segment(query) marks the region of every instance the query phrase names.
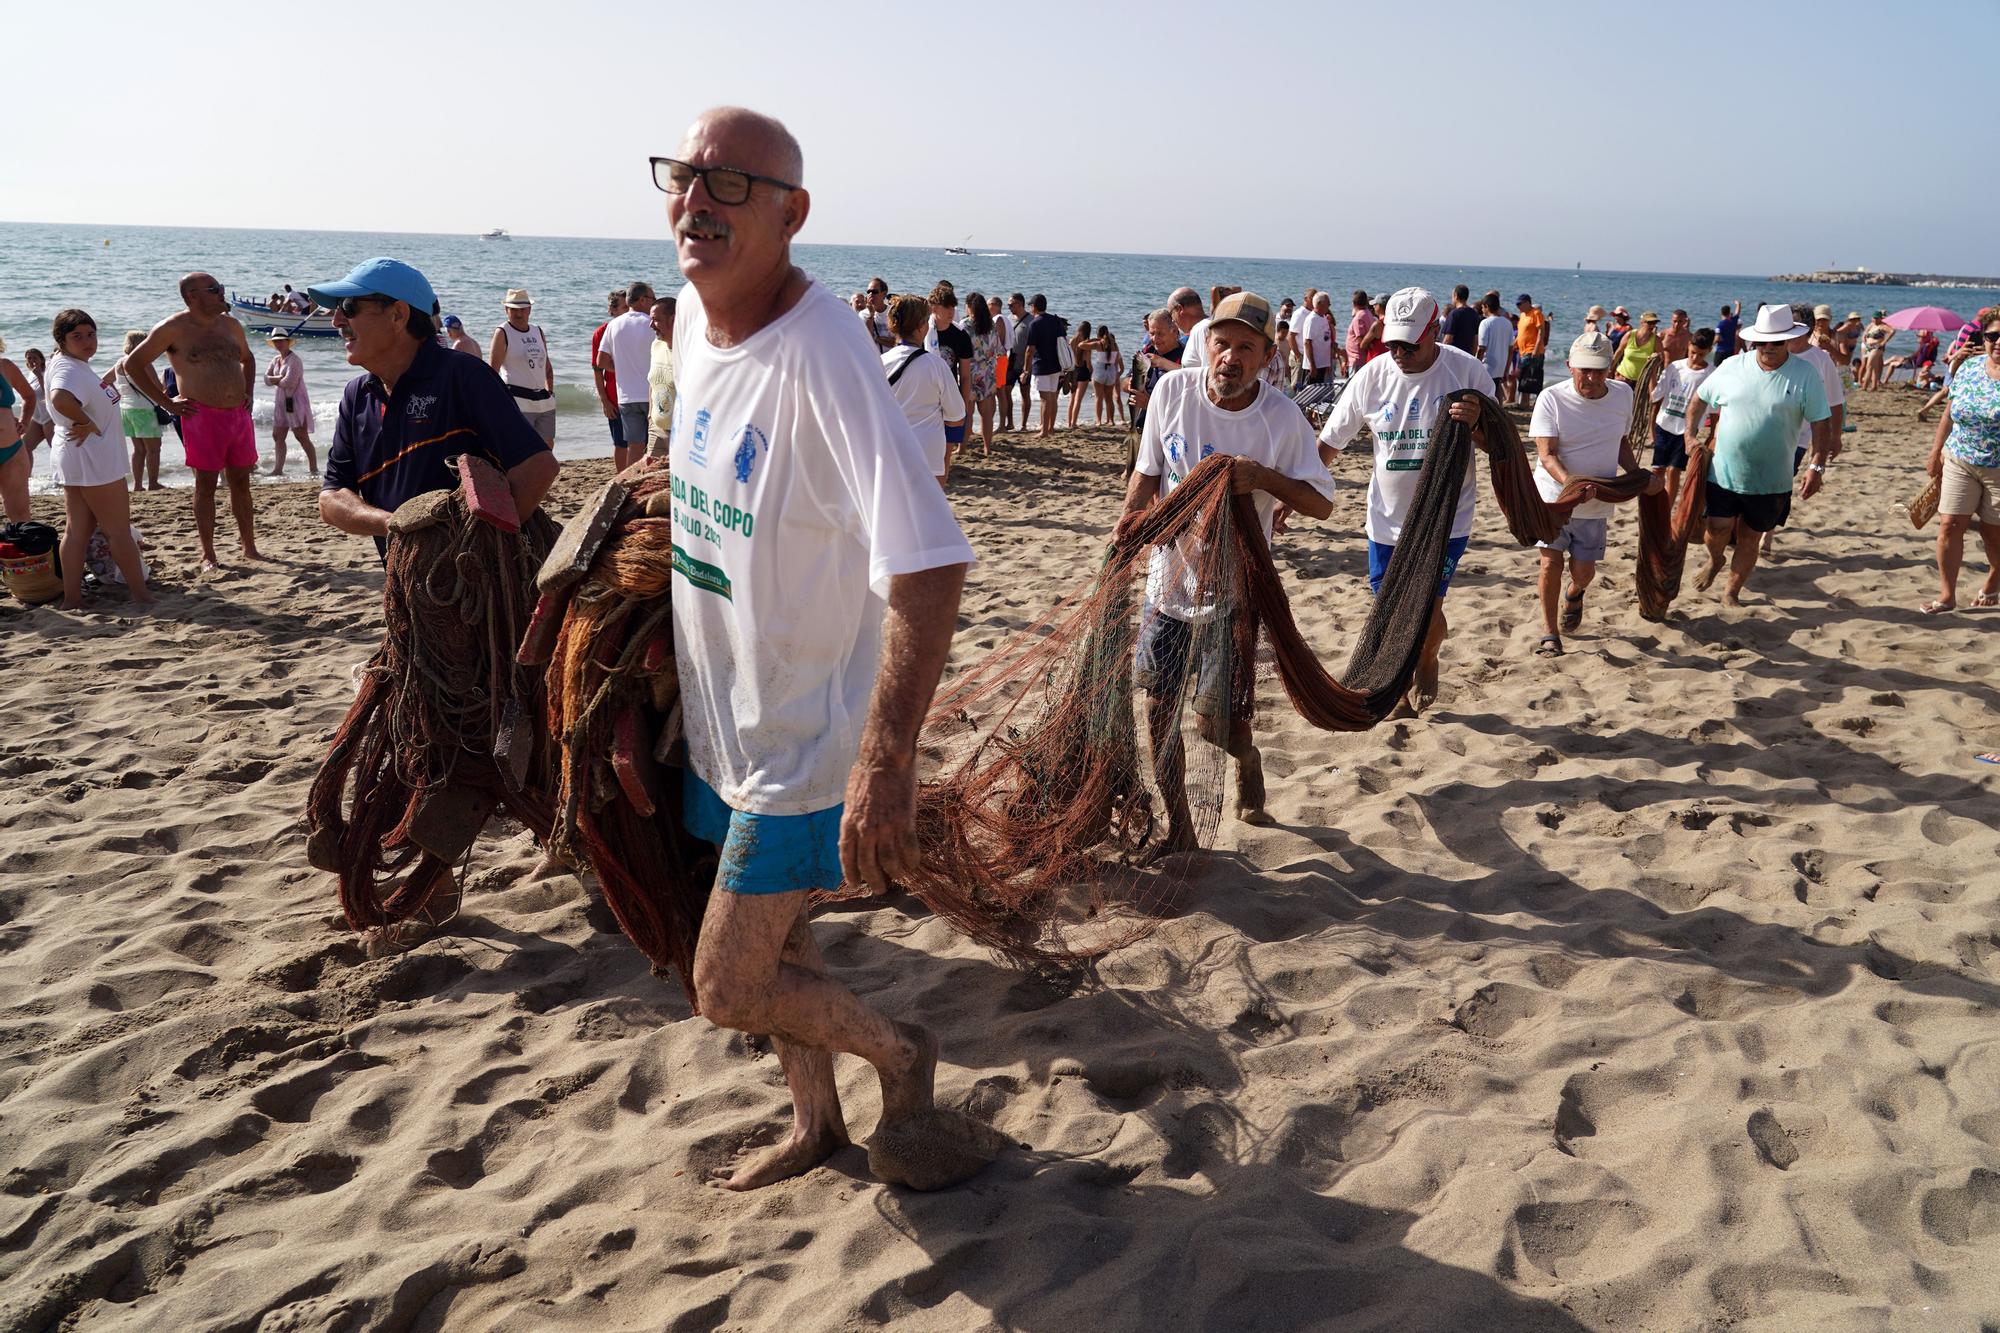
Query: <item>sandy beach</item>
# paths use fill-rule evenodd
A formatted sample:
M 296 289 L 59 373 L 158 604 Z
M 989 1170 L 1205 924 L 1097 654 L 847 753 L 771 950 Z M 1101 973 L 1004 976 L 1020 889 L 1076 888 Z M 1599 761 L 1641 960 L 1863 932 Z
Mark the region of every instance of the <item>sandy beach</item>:
M 1452 590 L 1442 696 L 1432 715 L 1346 736 L 1306 728 L 1266 673 L 1258 718 L 1276 827 L 1226 824 L 1177 916 L 1073 986 L 1013 972 L 900 897 L 821 913 L 816 929 L 832 968 L 869 1002 L 940 1032 L 939 1091 L 1019 1144 L 967 1187 L 923 1196 L 876 1183 L 858 1146 L 799 1179 L 738 1196 L 699 1183 L 787 1109 L 776 1057 L 691 1015 L 575 877 L 531 878 L 539 854 L 519 827 L 493 828 L 473 853 L 461 918 L 406 954 L 368 958 L 303 849 L 304 793 L 380 632 L 380 570 L 371 544 L 320 526 L 308 484 L 256 488 L 266 563 L 200 576 L 185 490 L 135 498 L 163 601 L 135 617 L 113 591 L 83 614 L 0 606 L 0 1329 L 1023 1329 L 1975 1330 L 2000 1322 L 1999 770 L 1971 760 L 2000 741 L 1999 610 L 1926 618 L 1935 528 L 1913 533 L 1905 514 L 1930 436 L 1900 389 L 1850 399 L 1847 451 L 1733 610 L 1689 587 L 1663 626 L 1632 607 L 1635 518 L 1621 509 L 1583 627 L 1556 661 L 1535 658 L 1534 554 L 1512 547 L 1485 482 L 1476 536 Z M 1009 435 L 954 477 L 954 500 L 976 550 L 952 661 L 967 664 L 1077 585 L 1117 516 L 1122 436 L 1080 431 L 1043 447 Z M 1333 517 L 1282 538 L 1276 556 L 1306 637 L 1343 662 L 1367 608 L 1363 454 L 1345 455 Z M 843 1057 L 836 1067 L 853 1134 L 871 1129 L 879 1100 L 868 1068 Z M 549 505 L 563 519 L 610 467 L 570 463 Z

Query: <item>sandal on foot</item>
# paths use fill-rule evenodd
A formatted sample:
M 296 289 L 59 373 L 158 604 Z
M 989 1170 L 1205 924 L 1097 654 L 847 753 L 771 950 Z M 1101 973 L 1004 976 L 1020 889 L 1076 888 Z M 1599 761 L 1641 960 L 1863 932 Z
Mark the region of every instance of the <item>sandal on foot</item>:
M 1982 752 L 1974 756 L 1975 761 L 1992 765 L 2000 765 L 2000 752 Z
M 1971 604 L 1972 608 L 1992 608 L 2000 605 L 2000 593 L 1981 591 L 1974 598 Z
M 1939 600 L 1932 600 L 1921 605 L 1920 612 L 1926 615 L 1933 615 L 1957 609 L 1955 602 Z
M 1546 658 L 1552 658 L 1564 655 L 1564 650 L 1560 636 L 1551 634 L 1542 636 L 1535 650 L 1535 655 Z
M 1567 591 L 1564 596 L 1564 606 L 1559 624 L 1560 628 L 1565 631 L 1575 631 L 1580 625 L 1582 617 L 1584 594 L 1583 590 Z

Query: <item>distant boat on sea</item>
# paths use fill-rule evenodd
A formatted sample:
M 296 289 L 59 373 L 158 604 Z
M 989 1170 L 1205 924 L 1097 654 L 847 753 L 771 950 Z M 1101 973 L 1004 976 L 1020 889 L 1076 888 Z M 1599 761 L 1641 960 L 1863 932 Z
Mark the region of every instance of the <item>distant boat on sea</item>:
M 497 240 L 511 240 L 511 236 L 505 229 L 495 228 L 481 234 L 481 239 L 490 241 Z
M 968 234 L 961 244 L 944 248 L 944 253 L 949 255 L 966 256 L 971 253 L 967 247 L 967 243 L 972 239 L 972 234 Z
M 231 303 L 240 321 L 251 331 L 284 332 L 295 338 L 338 336 L 333 324 L 331 311 L 322 311 L 307 315 L 284 311 L 273 311 L 263 302 L 236 296 L 232 292 Z

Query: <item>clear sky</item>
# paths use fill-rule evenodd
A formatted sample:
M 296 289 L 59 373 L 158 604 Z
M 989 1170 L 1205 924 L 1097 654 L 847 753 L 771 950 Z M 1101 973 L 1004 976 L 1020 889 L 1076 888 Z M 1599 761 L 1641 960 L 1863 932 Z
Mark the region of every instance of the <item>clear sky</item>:
M 8 130 L 0 146 L 0 218 L 23 221 L 278 227 L 630 237 L 664 235 L 663 206 L 644 159 L 672 151 L 695 111 L 736 101 L 784 118 L 803 143 L 813 204 L 805 241 L 1093 251 L 1754 273 L 1830 266 L 1985 275 L 2000 273 L 2000 161 L 1990 132 L 2000 1 L 1695 0 L 1691 3 L 1560 0 L 982 4 L 482 0 L 259 4 L 39 0 L 7 7 Z

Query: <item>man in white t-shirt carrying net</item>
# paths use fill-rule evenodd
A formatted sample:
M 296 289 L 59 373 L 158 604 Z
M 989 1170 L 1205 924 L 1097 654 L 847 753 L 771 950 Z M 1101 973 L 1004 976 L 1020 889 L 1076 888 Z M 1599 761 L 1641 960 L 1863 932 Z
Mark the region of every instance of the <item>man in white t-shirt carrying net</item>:
M 1573 341 L 1568 353 L 1569 382 L 1548 387 L 1536 400 L 1529 432 L 1537 451 L 1535 481 L 1544 501 L 1555 501 L 1573 477 L 1605 477 L 1638 471 L 1638 462 L 1628 439 L 1633 413 L 1634 386 L 1608 378 L 1613 359 L 1611 342 L 1604 334 L 1589 330 Z M 1535 651 L 1539 657 L 1563 655 L 1562 634 L 1581 625 L 1585 594 L 1605 553 L 1611 503 L 1595 497 L 1595 487 L 1586 487 L 1587 498 L 1573 509 L 1561 531 L 1551 540 L 1538 543 L 1540 564 L 1538 590 L 1545 630 Z M 1652 473 L 1646 493 L 1664 490 L 1665 477 Z M 1564 562 L 1568 562 L 1568 588 L 1564 589 Z
M 696 119 L 673 158 L 654 158 L 687 288 L 675 322 L 677 398 L 670 454 L 673 535 L 671 601 L 688 761 L 682 811 L 689 834 L 720 847 L 720 867 L 703 915 L 691 970 L 699 1009 L 715 1025 L 774 1037 L 796 1118 L 788 1139 L 750 1154 L 716 1179 L 724 1188 L 749 1189 L 810 1169 L 848 1141 L 831 1067 L 835 1050 L 866 1058 L 880 1077 L 882 1112 L 868 1159 L 881 1178 L 926 1188 L 952 1183 L 984 1163 L 966 1156 L 940 1166 L 938 1139 L 954 1118 L 932 1108 L 937 1039 L 922 1027 L 884 1017 L 826 974 L 806 921 L 807 894 L 847 883 L 879 893 L 915 868 L 915 740 L 946 659 L 970 548 L 886 384 L 876 350 L 846 305 L 791 264 L 790 243 L 810 210 L 799 144 L 776 120 L 739 108 L 716 108 Z
M 1386 304 L 1382 338 L 1387 354 L 1356 370 L 1320 432 L 1321 454 L 1327 464 L 1366 424 L 1374 440 L 1374 466 L 1369 485 L 1366 525 L 1371 589 L 1378 595 L 1418 487 L 1423 461 L 1446 416 L 1466 426 L 1481 447 L 1486 440 L 1478 401 L 1467 397 L 1447 405 L 1447 394 L 1469 388 L 1490 399 L 1496 394 L 1496 383 L 1476 356 L 1439 343 L 1436 300 L 1425 290 L 1413 287 L 1397 291 Z M 1476 472 L 1466 469 L 1429 628 L 1402 715 L 1419 715 L 1437 697 L 1441 649 L 1449 630 L 1442 603 L 1469 540 L 1477 496 Z
M 1232 490 L 1251 495 L 1267 541 L 1278 504 L 1317 519 L 1329 516 L 1334 483 L 1316 449 L 1311 429 L 1296 405 L 1261 379 L 1266 363 L 1275 355 L 1276 321 L 1268 302 L 1253 293 L 1237 293 L 1223 299 L 1207 322 L 1203 363 L 1167 373 L 1155 385 L 1117 533 L 1121 539 L 1137 529 L 1154 503 L 1165 499 L 1201 461 L 1217 453 L 1232 456 Z M 1169 822 L 1163 852 L 1191 851 L 1200 841 L 1187 796 L 1186 748 L 1181 735 L 1182 709 L 1191 710 L 1199 734 L 1237 760 L 1236 817 L 1248 823 L 1269 823 L 1260 755 L 1254 744 L 1250 716 L 1231 702 L 1246 699 L 1251 657 L 1232 630 L 1232 607 L 1215 591 L 1230 584 L 1203 567 L 1213 554 L 1192 538 L 1152 548 L 1136 652 L 1138 684 L 1149 693 L 1148 720 L 1154 770 Z

